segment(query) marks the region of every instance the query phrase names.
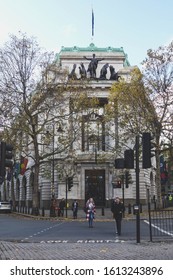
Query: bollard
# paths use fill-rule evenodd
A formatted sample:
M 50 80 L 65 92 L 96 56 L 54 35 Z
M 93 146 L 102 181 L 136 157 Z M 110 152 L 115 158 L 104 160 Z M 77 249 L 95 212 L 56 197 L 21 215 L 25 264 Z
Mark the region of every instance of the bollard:
M 155 211 L 157 207 L 156 206 L 156 201 L 154 201 L 154 209 Z
M 50 209 L 50 217 L 55 217 L 55 210 L 54 206 L 51 206 Z
M 42 208 L 42 216 L 44 216 L 45 215 L 44 208 L 43 206 Z
M 104 211 L 104 207 L 102 207 L 102 216 L 106 215 L 105 214 Z
M 128 207 L 128 214 L 131 214 L 131 204 L 129 202 Z

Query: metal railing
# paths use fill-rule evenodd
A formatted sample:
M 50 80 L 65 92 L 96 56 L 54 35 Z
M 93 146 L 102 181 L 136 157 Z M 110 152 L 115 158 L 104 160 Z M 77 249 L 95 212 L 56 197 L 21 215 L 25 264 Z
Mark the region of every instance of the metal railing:
M 162 241 L 163 240 L 168 240 L 173 239 L 173 210 L 150 210 L 149 208 L 149 219 L 150 237 L 150 241 L 158 240 Z

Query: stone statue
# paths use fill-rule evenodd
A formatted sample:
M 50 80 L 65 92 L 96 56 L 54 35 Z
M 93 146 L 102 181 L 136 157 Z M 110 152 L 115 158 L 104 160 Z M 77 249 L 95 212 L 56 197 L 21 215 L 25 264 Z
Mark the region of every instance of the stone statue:
M 118 75 L 118 72 L 115 72 L 115 70 L 113 66 L 111 65 L 109 66 L 110 70 L 110 80 L 114 80 L 119 81 L 117 80 L 121 77 Z
M 100 72 L 100 79 L 106 79 L 107 69 L 109 66 L 109 65 L 107 62 L 102 68 Z
M 75 74 L 76 67 L 76 63 L 75 65 L 74 63 L 73 68 L 71 72 L 68 76 L 69 78 L 73 79 L 77 79 L 76 72 Z
M 94 56 L 96 55 L 94 53 L 92 58 L 86 58 L 88 57 L 84 56 L 85 59 L 90 60 L 90 62 L 88 66 L 87 72 L 91 73 L 90 74 L 91 79 L 92 78 L 96 78 L 96 71 L 98 64 L 98 62 L 104 60 L 102 59 L 98 59 Z
M 82 79 L 86 78 L 87 74 L 86 70 L 83 63 L 81 63 L 79 67 L 79 71 Z

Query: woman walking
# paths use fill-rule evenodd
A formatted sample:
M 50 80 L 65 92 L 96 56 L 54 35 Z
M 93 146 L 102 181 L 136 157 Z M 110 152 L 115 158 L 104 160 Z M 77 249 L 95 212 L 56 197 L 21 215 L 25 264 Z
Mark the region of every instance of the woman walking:
M 95 213 L 95 204 L 93 198 L 90 198 L 86 203 L 86 218 L 89 223 L 89 228 L 93 228 L 93 221 Z

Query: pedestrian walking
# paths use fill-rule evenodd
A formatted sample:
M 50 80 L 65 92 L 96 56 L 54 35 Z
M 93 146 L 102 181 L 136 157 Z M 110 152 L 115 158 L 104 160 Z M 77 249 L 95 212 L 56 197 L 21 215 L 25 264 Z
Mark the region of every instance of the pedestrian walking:
M 113 214 L 114 219 L 115 219 L 117 231 L 116 233 L 120 236 L 121 234 L 121 224 L 123 216 L 123 214 L 125 210 L 125 208 L 122 202 L 121 202 L 119 197 L 116 197 L 113 201 L 111 206 L 111 210 Z
M 76 219 L 77 219 L 78 205 L 78 204 L 77 200 L 74 200 L 74 202 L 72 204 L 73 218 Z
M 65 216 L 64 215 L 65 202 L 64 198 L 62 198 L 59 204 L 60 214 L 61 217 Z
M 95 208 L 95 204 L 93 198 L 89 198 L 89 199 L 86 203 L 86 218 L 89 223 L 89 228 L 93 228 L 93 220 L 95 217 L 95 211 L 96 213 Z

